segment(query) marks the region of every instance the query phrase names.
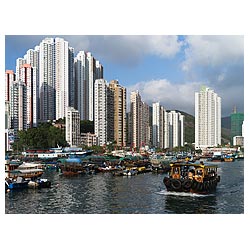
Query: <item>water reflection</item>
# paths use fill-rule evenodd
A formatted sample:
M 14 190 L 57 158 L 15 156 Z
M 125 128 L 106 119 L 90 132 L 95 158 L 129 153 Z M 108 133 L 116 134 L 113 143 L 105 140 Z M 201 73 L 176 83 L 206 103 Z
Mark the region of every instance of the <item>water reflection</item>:
M 216 213 L 217 200 L 215 195 L 200 195 L 181 193 L 181 194 L 176 193 L 174 194 L 167 194 L 165 200 L 165 212 L 167 213 L 182 214 L 207 214 L 207 213 L 211 214 Z

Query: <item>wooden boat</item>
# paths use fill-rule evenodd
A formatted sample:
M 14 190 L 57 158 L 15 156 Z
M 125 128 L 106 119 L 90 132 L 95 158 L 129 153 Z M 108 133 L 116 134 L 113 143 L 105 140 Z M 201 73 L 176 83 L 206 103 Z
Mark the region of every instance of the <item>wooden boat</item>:
M 31 163 L 25 162 L 19 166 L 18 167 L 17 169 L 10 171 L 9 172 L 9 177 L 12 178 L 22 177 L 26 179 L 31 179 L 41 177 L 44 172 L 44 171 L 42 168 L 41 164 L 35 163 Z
M 187 192 L 203 194 L 207 194 L 215 191 L 218 183 L 220 181 L 220 177 L 217 173 L 217 165 L 206 165 L 202 162 L 198 164 L 192 163 L 177 162 L 170 164 L 170 171 L 168 176 L 164 177 L 163 181 L 168 191 L 183 192 Z
M 224 162 L 232 162 L 236 159 L 235 158 L 230 156 L 231 157 L 227 156 L 223 158 L 224 160 Z

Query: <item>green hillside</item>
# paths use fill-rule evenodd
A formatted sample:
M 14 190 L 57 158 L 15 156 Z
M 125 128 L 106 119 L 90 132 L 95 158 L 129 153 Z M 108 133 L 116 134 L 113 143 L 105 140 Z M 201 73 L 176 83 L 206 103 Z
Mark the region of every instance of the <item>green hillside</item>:
M 195 117 L 185 112 L 176 110 L 176 112 L 180 112 L 181 114 L 185 116 L 184 122 L 185 134 L 184 133 L 185 138 L 185 142 L 190 143 L 194 143 L 195 139 Z M 222 122 L 222 126 L 225 125 L 225 127 L 222 127 L 221 132 L 222 140 L 222 144 L 227 144 L 230 140 L 230 128 L 228 128 L 228 123 L 226 123 Z M 223 121 L 228 118 L 226 117 L 221 119 L 223 120 Z

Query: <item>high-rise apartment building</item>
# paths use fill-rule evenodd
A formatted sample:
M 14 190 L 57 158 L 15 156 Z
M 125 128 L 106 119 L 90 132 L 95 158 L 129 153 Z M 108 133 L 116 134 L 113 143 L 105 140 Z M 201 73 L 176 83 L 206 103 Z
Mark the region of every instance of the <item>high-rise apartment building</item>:
M 109 83 L 108 90 L 108 97 L 107 101 L 108 109 L 107 117 L 108 121 L 108 141 L 116 141 L 117 146 L 126 146 L 126 88 L 122 87 L 117 80 L 113 80 Z
M 132 148 L 139 148 L 143 147 L 148 146 L 150 142 L 150 137 L 149 139 L 150 134 L 149 121 L 150 114 L 149 113 L 149 106 L 141 100 L 141 97 L 138 91 L 132 91 L 130 97 L 130 103 L 129 126 L 129 130 L 131 130 L 129 133 L 129 141 L 131 145 Z
M 54 38 L 46 38 L 41 41 L 39 51 L 40 51 L 39 62 L 39 82 L 40 104 L 40 120 L 43 121 L 51 120 L 55 120 L 56 116 L 56 101 L 55 70 L 55 55 Z
M 206 87 L 202 87 L 200 91 L 195 93 L 195 149 L 217 146 L 221 144 L 221 98 L 212 90 Z
M 164 146 L 164 127 L 165 115 L 166 109 L 162 106 L 161 106 L 159 102 L 155 102 L 152 106 L 153 106 L 152 111 L 152 133 L 153 139 L 152 137 L 153 146 L 159 148 L 163 148 Z
M 167 118 L 167 119 L 165 122 L 167 131 L 166 133 L 168 138 L 167 143 L 168 144 L 163 147 L 167 148 L 171 148 L 172 149 L 176 147 L 184 146 L 184 115 L 181 114 L 181 113 L 174 111 L 169 111 L 171 112 L 166 112 Z
M 94 104 L 94 118 L 95 116 L 94 125 L 94 132 L 97 138 L 97 145 L 102 146 L 106 145 L 107 141 L 107 81 L 103 79 L 97 79 L 96 81 L 95 79 L 95 84 L 94 95 L 95 93 L 94 100 L 95 100 Z
M 37 125 L 37 116 L 33 114 L 36 112 L 37 108 L 35 105 L 36 105 L 37 95 L 36 91 L 37 89 L 34 81 L 33 80 L 33 69 L 30 64 L 23 64 L 20 68 L 20 79 L 26 86 L 26 97 L 27 105 L 26 103 L 27 121 L 27 128 L 31 128 Z
M 75 75 L 75 84 L 76 84 L 75 88 L 77 91 L 76 99 L 77 97 L 77 108 L 79 111 L 81 116 L 81 120 L 89 120 L 94 121 L 94 83 L 96 79 L 103 79 L 103 67 L 100 62 L 95 60 L 95 59 L 90 52 L 79 51 L 74 61 Z
M 80 131 L 80 115 L 78 110 L 76 110 L 72 107 L 67 107 L 66 120 L 66 131 L 65 129 L 66 136 L 66 140 L 69 144 L 72 147 L 79 146 L 81 142 Z
M 61 38 L 55 38 L 54 44 L 55 48 L 55 61 L 54 65 L 55 73 L 55 82 L 56 104 L 56 119 L 62 118 L 65 117 L 66 113 L 66 109 L 69 105 L 69 49 L 68 42 Z
M 69 52 L 68 59 L 68 92 L 69 104 L 68 104 L 70 107 L 74 107 L 76 110 L 77 108 L 77 103 L 76 94 L 77 92 L 75 83 L 74 66 L 74 48 L 70 47 L 69 46 L 68 54 Z
M 24 83 L 20 80 L 12 82 L 10 89 L 10 127 L 15 130 L 14 131 L 14 137 L 17 138 L 17 131 L 20 130 L 26 130 L 27 128 L 27 87 L 25 83 Z
M 5 75 L 5 101 L 9 102 L 10 100 L 10 86 L 13 81 L 15 81 L 15 74 L 13 70 L 6 70 Z

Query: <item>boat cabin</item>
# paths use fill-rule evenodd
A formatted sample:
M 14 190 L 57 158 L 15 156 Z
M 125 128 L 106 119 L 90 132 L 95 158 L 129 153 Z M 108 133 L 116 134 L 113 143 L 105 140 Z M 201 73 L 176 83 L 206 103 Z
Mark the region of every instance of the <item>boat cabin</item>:
M 186 163 L 179 163 L 178 162 L 170 164 L 170 168 L 171 168 L 169 176 L 173 179 L 194 179 L 199 182 L 202 182 L 204 178 L 210 178 L 216 175 L 217 175 L 217 166 L 215 165 L 204 165 L 202 162 L 198 164 Z

